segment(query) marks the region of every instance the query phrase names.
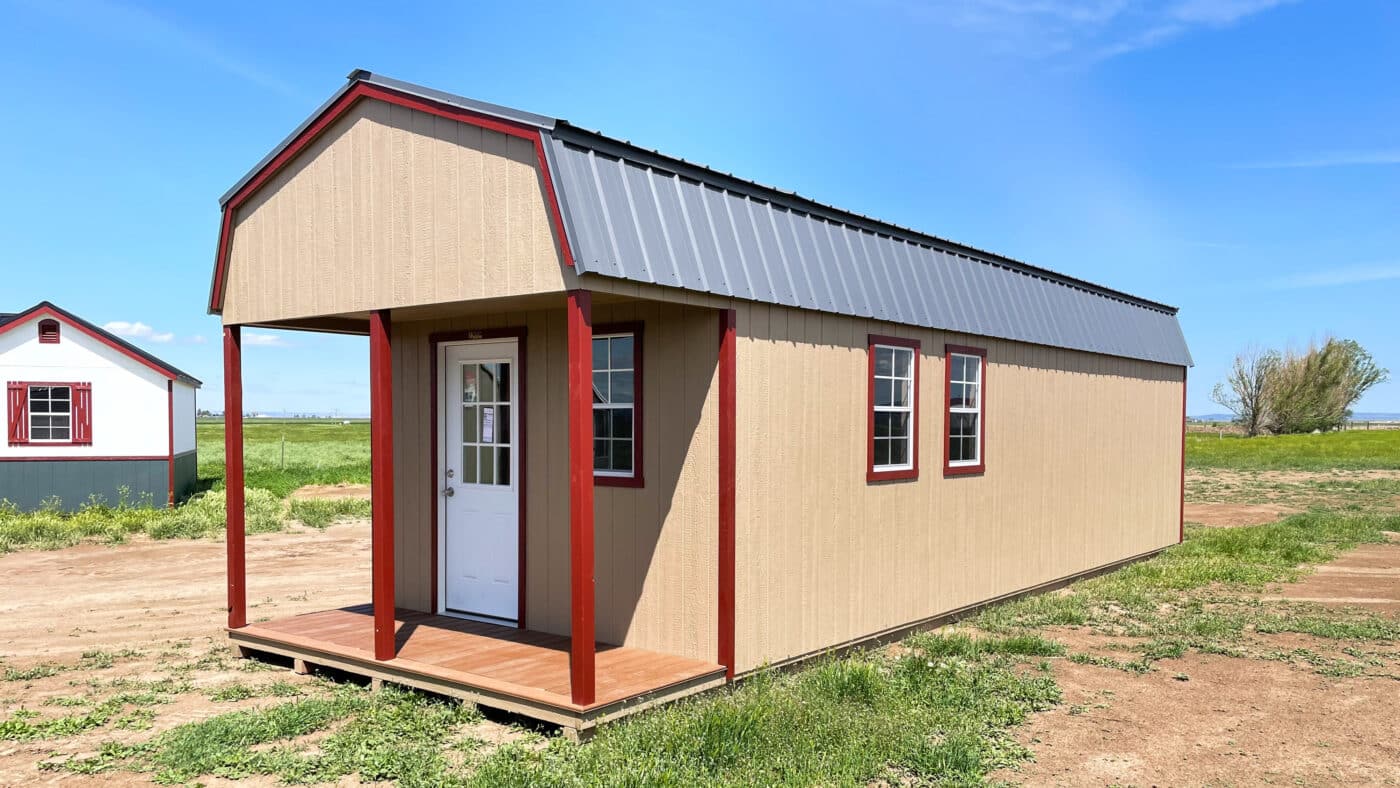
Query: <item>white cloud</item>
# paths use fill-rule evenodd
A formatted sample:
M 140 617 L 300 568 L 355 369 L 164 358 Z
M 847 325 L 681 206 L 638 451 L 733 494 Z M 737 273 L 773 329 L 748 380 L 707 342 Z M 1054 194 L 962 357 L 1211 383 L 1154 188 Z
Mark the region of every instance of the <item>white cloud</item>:
M 128 43 L 142 51 L 160 51 L 208 66 L 249 82 L 299 100 L 303 98 L 297 90 L 268 70 L 243 58 L 210 37 L 142 8 L 106 0 L 88 0 L 71 3 L 35 2 L 31 0 L 30 7 L 65 19 L 73 25 L 84 27 L 101 35 Z
M 106 331 L 125 338 L 140 339 L 156 343 L 168 343 L 174 340 L 175 336 L 174 332 L 157 332 L 150 326 L 139 321 L 134 322 L 122 321 L 111 321 L 102 326 Z
M 1239 164 L 1235 165 L 1235 169 L 1296 169 L 1359 166 L 1377 166 L 1400 165 L 1400 148 L 1365 151 L 1332 152 L 1281 160 Z
M 1395 280 L 1400 280 L 1400 262 L 1382 262 L 1341 266 L 1309 272 L 1289 275 L 1273 281 L 1270 285 L 1275 289 L 1294 289 L 1348 285 Z
M 184 340 L 191 344 L 201 345 L 206 344 L 207 341 L 205 337 L 201 335 L 193 335 Z
M 253 333 L 244 333 L 241 339 L 242 344 L 254 346 L 277 347 L 287 347 L 288 343 L 281 337 L 273 334 Z
M 952 28 L 960 34 L 975 36 L 986 50 L 1029 59 L 1055 58 L 1095 62 L 1162 45 L 1198 30 L 1226 28 L 1245 19 L 1298 0 L 1147 0 L 1135 3 L 1128 0 L 932 0 L 926 3 L 915 0 L 892 0 L 900 10 L 922 24 Z

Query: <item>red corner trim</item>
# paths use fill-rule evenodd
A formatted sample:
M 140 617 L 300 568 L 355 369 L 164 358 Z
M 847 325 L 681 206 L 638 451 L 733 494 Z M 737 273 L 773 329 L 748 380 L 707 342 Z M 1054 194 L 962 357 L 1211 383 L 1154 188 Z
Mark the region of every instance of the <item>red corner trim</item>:
M 919 471 L 919 449 L 921 344 L 919 340 L 882 335 L 870 334 L 868 338 L 868 370 L 867 374 L 868 392 L 867 419 L 867 482 L 877 482 L 918 479 Z M 911 425 L 911 469 L 876 471 L 874 463 L 875 349 L 876 344 L 909 348 L 914 351 L 913 381 L 913 421 Z
M 986 437 L 988 416 L 987 383 L 988 376 L 987 353 L 986 348 L 950 344 L 946 344 L 944 359 L 945 383 L 942 406 L 945 418 L 943 437 L 943 465 L 945 477 L 975 475 L 984 473 L 986 464 Z M 954 354 L 975 355 L 981 357 L 981 423 L 979 427 L 979 443 L 978 454 L 979 460 L 976 465 L 950 466 L 949 436 L 951 431 L 951 412 L 950 408 L 951 386 L 951 368 L 950 357 Z
M 732 680 L 735 673 L 736 616 L 735 611 L 736 589 L 736 476 L 737 458 L 736 385 L 737 363 L 736 334 L 736 309 L 727 309 L 719 312 L 719 375 L 718 539 L 718 662 L 726 668 L 726 677 Z
M 591 380 L 591 293 L 586 290 L 573 290 L 568 293 L 567 320 L 567 363 L 570 530 L 570 606 L 571 638 L 570 677 L 571 699 L 575 705 L 586 706 L 595 701 L 595 561 L 593 448 Z
M 441 429 L 439 420 L 438 349 L 441 344 L 450 342 L 505 338 L 517 339 L 518 366 L 516 377 L 518 389 L 517 404 L 519 411 L 517 452 L 519 456 L 518 491 L 518 595 L 517 628 L 526 629 L 527 595 L 527 473 L 528 443 L 527 329 L 524 325 L 504 328 L 473 329 L 434 333 L 429 336 L 429 357 L 430 369 L 428 379 L 430 422 L 433 426 L 430 435 L 430 471 L 427 496 L 430 503 L 430 520 L 432 527 L 430 534 L 430 608 L 435 612 L 439 610 L 438 570 L 439 566 L 439 522 L 438 518 L 439 488 L 439 436 Z
M 593 327 L 592 337 L 610 334 L 630 333 L 634 335 L 634 387 L 633 462 L 634 474 L 629 477 L 598 475 L 595 471 L 594 486 L 630 488 L 644 488 L 643 442 L 644 432 L 643 370 L 644 324 L 641 320 L 598 325 Z
M 1179 543 L 1184 542 L 1184 510 L 1185 488 L 1186 444 L 1187 381 L 1188 369 L 1183 365 L 1182 398 L 1182 430 L 1181 453 L 1180 498 L 1179 533 Z
M 12 330 L 22 323 L 26 323 L 34 317 L 50 317 L 79 330 L 90 337 L 157 372 L 167 379 L 175 379 L 177 376 L 167 369 L 115 342 L 110 338 L 92 330 L 78 321 L 67 321 L 64 316 L 55 310 L 46 305 L 25 313 L 18 315 L 0 327 L 0 335 Z
M 175 503 L 175 453 L 173 432 L 174 428 L 174 415 L 173 380 L 167 380 L 167 412 L 168 458 L 168 506 L 173 507 Z
M 559 202 L 545 154 L 542 133 L 537 128 L 489 116 L 360 81 L 322 113 L 296 138 L 229 199 L 223 208 L 209 308 L 212 313 L 221 312 L 224 299 L 233 217 L 237 209 L 279 171 L 304 150 L 361 99 L 372 99 L 528 140 L 533 143 L 551 216 L 566 265 L 574 267 L 573 253 L 566 233 Z

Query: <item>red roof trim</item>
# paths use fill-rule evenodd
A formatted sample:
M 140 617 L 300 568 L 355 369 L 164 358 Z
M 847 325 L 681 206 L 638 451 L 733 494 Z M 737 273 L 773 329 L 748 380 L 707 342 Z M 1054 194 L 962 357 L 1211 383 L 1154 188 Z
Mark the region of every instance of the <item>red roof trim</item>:
M 26 323 L 33 317 L 52 317 L 61 323 L 65 322 L 92 338 L 170 379 L 179 379 L 181 375 L 148 359 L 119 343 L 103 332 L 89 328 L 81 321 L 76 320 L 47 304 L 43 304 L 25 313 L 15 316 L 13 320 L 0 326 L 0 335 L 12 330 L 22 323 Z
M 337 100 L 226 202 L 223 208 L 209 307 L 211 313 L 222 312 L 234 212 L 280 170 L 302 152 L 332 124 L 346 113 L 361 99 L 373 99 L 520 138 L 533 142 L 549 208 L 566 265 L 573 267 L 574 261 L 549 167 L 545 155 L 541 131 L 533 127 L 493 117 L 364 82 L 358 82 Z

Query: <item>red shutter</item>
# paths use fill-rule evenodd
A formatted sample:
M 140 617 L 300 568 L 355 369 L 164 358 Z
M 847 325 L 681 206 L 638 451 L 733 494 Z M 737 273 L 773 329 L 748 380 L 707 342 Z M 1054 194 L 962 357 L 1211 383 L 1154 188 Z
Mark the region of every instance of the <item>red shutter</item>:
M 72 429 L 72 438 L 74 444 L 90 445 L 92 441 L 91 406 L 91 383 L 87 382 L 73 383 L 72 392 L 73 396 Z
M 28 442 L 27 393 L 27 385 L 22 382 L 9 382 L 8 387 L 7 405 L 8 421 L 7 437 L 10 445 L 20 445 Z

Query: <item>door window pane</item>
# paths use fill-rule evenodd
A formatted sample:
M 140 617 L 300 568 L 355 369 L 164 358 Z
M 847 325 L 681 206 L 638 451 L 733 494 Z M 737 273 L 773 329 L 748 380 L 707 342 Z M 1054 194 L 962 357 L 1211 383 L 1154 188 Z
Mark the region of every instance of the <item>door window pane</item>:
M 463 447 L 463 456 L 462 483 L 470 484 L 477 483 L 477 454 L 478 450 L 475 445 Z
M 493 446 L 478 446 L 479 484 L 491 484 L 495 483 L 495 458 L 496 448 Z
M 510 483 L 510 455 L 511 449 L 508 447 L 497 447 L 496 480 L 496 485 L 508 486 Z
M 477 364 L 465 364 L 462 369 L 463 387 L 463 402 L 475 402 L 479 401 L 477 380 L 478 376 Z

